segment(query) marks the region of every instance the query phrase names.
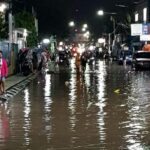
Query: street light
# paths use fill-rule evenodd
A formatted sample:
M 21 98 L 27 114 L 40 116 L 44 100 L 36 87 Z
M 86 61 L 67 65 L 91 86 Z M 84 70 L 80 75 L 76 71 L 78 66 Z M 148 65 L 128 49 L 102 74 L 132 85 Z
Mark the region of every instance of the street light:
M 70 27 L 74 27 L 75 25 L 74 21 L 70 21 L 69 24 Z
M 112 18 L 112 15 L 116 15 L 118 13 L 112 12 L 105 12 L 102 10 L 98 10 L 97 13 L 98 16 L 104 16 L 104 14 L 106 14 L 111 15 L 111 19 L 113 22 L 113 31 L 112 33 L 110 33 L 109 34 L 109 51 L 108 49 L 110 55 L 110 49 L 111 39 L 111 35 L 113 33 L 114 35 L 114 41 L 115 39 L 115 32 L 116 22 L 114 18 L 113 16 Z
M 2 12 L 3 13 L 8 7 L 6 3 L 1 3 L 0 6 L 0 12 Z
M 86 28 L 82 28 L 82 32 L 85 32 L 86 30 Z
M 49 44 L 50 42 L 50 40 L 48 39 L 43 39 L 43 44 Z
M 97 10 L 97 15 L 102 16 L 104 16 L 104 14 L 112 15 L 116 15 L 118 13 L 114 12 L 104 12 L 103 10 L 99 10 L 98 12 Z M 111 18 L 113 22 L 113 27 L 114 37 L 115 35 L 115 29 L 116 23 L 114 17 L 111 16 Z
M 98 10 L 97 13 L 98 16 L 103 16 L 104 14 L 115 15 L 118 13 L 114 12 L 105 12 L 102 10 Z
M 103 10 L 99 10 L 97 13 L 97 15 L 102 16 L 104 15 L 104 11 Z
M 6 2 L 0 3 L 0 12 L 4 13 L 4 12 L 7 8 L 9 11 L 8 21 L 9 23 L 9 51 L 11 51 L 11 45 L 13 37 L 13 30 L 12 23 L 13 25 L 12 20 L 12 0 L 10 0 L 9 3 L 4 3 Z
M 83 28 L 87 29 L 88 27 L 88 25 L 87 24 L 83 24 Z

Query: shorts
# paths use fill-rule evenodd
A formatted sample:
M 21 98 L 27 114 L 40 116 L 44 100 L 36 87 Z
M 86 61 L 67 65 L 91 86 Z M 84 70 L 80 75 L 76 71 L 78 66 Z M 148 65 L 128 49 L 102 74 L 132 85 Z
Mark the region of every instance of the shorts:
M 3 82 L 5 81 L 5 77 L 0 77 L 0 81 L 4 81 Z

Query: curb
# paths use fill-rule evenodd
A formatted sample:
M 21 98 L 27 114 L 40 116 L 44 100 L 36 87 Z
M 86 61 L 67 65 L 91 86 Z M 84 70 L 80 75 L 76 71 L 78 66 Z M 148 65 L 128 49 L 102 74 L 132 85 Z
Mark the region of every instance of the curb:
M 6 91 L 10 90 L 10 89 L 19 84 L 25 81 L 31 77 L 35 75 L 36 76 L 38 74 L 33 74 L 33 73 L 27 76 L 27 77 L 20 81 L 11 86 L 6 89 Z

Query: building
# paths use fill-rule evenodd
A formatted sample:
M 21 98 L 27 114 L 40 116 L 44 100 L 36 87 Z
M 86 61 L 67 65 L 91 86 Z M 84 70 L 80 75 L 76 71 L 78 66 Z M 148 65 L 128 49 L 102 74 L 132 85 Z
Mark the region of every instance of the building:
M 26 40 L 27 37 L 31 32 L 24 28 L 17 28 L 13 30 L 13 43 L 18 44 L 18 49 L 21 49 L 27 47 L 27 38 Z
M 134 20 L 136 23 L 149 22 L 150 20 L 150 1 L 148 0 L 140 0 L 137 4 L 135 8 L 135 11 L 134 18 L 135 16 Z

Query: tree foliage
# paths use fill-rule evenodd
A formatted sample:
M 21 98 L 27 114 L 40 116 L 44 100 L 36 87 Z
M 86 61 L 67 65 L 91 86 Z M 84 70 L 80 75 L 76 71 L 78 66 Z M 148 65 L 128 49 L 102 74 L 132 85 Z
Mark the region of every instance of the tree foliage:
M 37 45 L 37 36 L 35 24 L 34 16 L 28 12 L 24 11 L 22 12 L 21 12 L 15 15 L 15 27 L 20 28 L 25 28 L 30 32 L 27 38 L 27 46 L 29 47 L 33 47 Z
M 7 38 L 7 27 L 3 13 L 0 12 L 0 39 L 4 39 Z

